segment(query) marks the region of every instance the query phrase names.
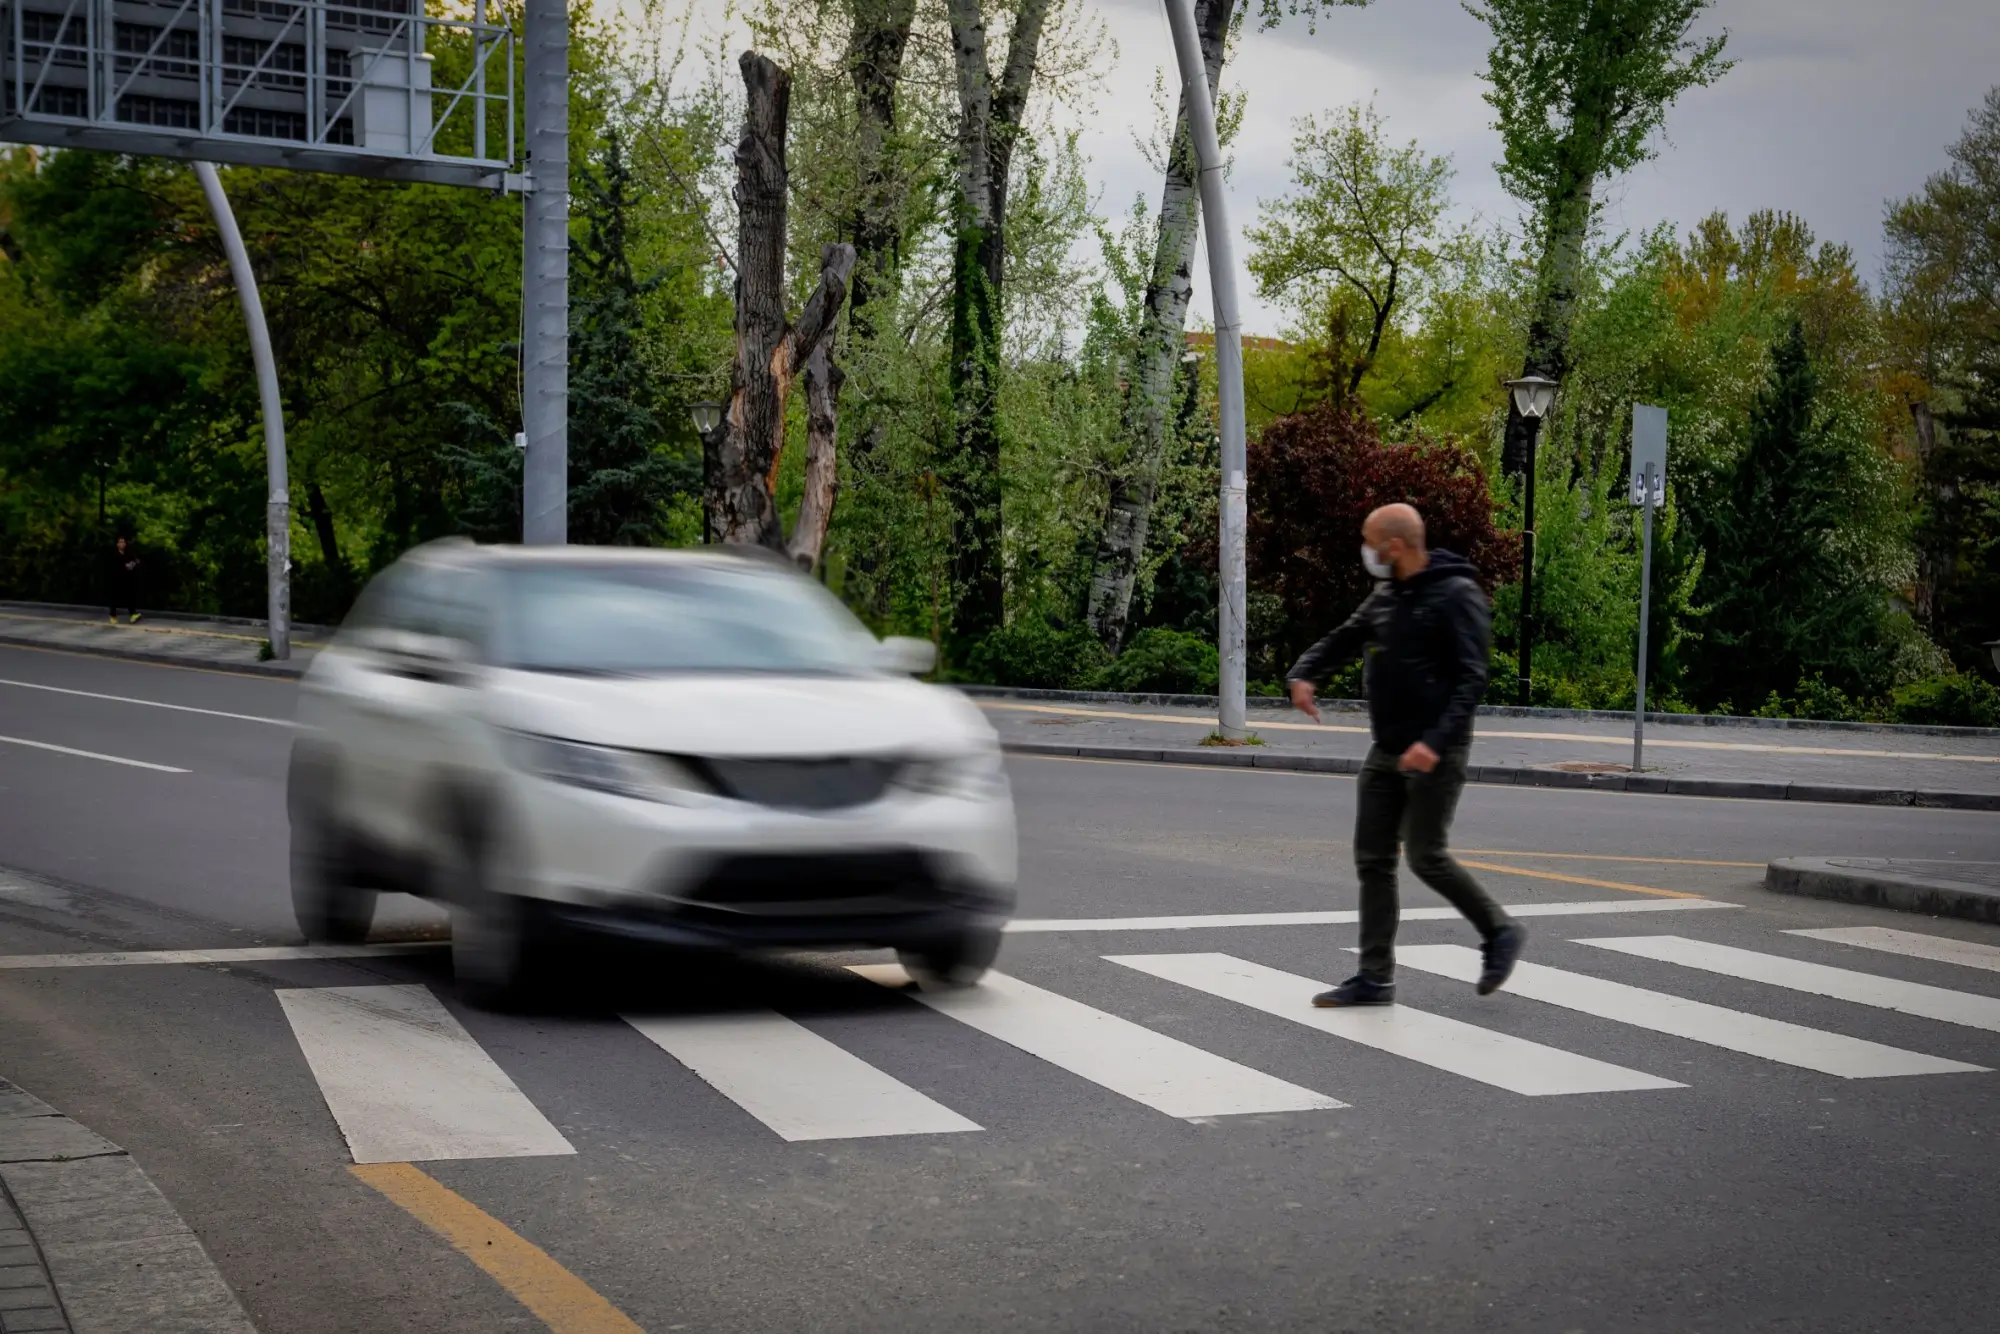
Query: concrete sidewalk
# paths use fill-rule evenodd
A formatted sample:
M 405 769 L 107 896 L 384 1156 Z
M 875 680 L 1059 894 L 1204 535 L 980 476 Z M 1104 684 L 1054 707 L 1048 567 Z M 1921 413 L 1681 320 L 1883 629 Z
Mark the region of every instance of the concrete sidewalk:
M 1888 908 L 1932 916 L 1945 916 L 2000 924 L 2000 863 L 1850 857 L 1781 859 L 1768 864 L 1764 885 L 1771 891 Z M 2000 966 L 2000 950 L 1993 953 L 1994 966 Z
M 334 632 L 330 627 L 294 624 L 291 659 L 281 662 L 262 659 L 268 632 L 264 622 L 234 618 L 200 617 L 176 613 L 144 612 L 140 623 L 109 619 L 102 608 L 0 601 L 0 643 L 81 652 L 146 661 L 297 677 Z
M 2000 733 L 1974 729 L 1822 728 L 1796 723 L 1781 729 L 1648 721 L 1643 771 L 1632 774 L 1630 718 L 1589 718 L 1550 712 L 1527 716 L 1483 716 L 1477 722 L 1471 760 L 1474 782 L 1715 796 L 2000 809 Z M 1004 698 L 980 691 L 979 703 L 1009 748 L 1021 752 L 1355 773 L 1370 744 L 1366 715 L 1352 704 L 1330 706 L 1319 725 L 1294 712 L 1259 708 L 1249 720 L 1260 745 L 1229 748 L 1202 745 L 1215 726 L 1214 713 L 1190 707 Z

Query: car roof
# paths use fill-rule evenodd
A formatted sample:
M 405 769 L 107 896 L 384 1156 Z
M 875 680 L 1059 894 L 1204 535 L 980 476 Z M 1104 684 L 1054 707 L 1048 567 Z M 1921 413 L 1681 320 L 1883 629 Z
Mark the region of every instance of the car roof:
M 656 565 L 755 566 L 796 573 L 799 567 L 786 555 L 760 546 L 716 545 L 686 548 L 580 545 L 477 544 L 457 536 L 432 542 L 406 552 L 404 558 L 430 563 L 461 564 L 506 568 L 589 567 Z

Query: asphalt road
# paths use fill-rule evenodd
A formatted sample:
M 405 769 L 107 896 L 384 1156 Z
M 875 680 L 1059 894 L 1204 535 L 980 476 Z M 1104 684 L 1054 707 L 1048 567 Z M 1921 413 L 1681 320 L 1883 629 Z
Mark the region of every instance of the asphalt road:
M 1406 921 L 1400 997 L 1422 1032 L 1337 1037 L 1285 1003 L 1271 1014 L 1232 996 L 1245 978 L 1345 976 L 1352 926 L 1297 923 L 1067 929 L 1052 921 L 1352 909 L 1351 780 L 1327 776 L 1033 759 L 1012 765 L 1023 838 L 1022 918 L 999 963 L 1059 1015 L 1018 1046 L 841 969 L 871 956 L 668 967 L 645 955 L 605 961 L 544 1013 L 498 1017 L 459 1003 L 441 950 L 352 959 L 49 968 L 12 966 L 4 956 L 290 944 L 282 784 L 292 686 L 283 682 L 0 648 L 0 867 L 0 1004 L 0 1073 L 127 1148 L 192 1224 L 264 1333 L 540 1330 L 544 1324 L 436 1233 L 363 1182 L 278 992 L 400 984 L 427 989 L 574 1153 L 422 1162 L 423 1171 L 543 1251 L 646 1331 L 1117 1330 L 1989 1330 L 1999 1297 L 2000 957 L 1971 950 L 1952 963 L 1786 932 L 1871 926 L 2000 949 L 2000 930 L 1764 894 L 1758 868 L 1779 855 L 2000 859 L 2000 822 L 1990 814 L 1472 787 L 1456 835 L 1504 904 L 1527 905 L 1542 993 L 1476 998 L 1468 985 L 1411 966 L 1450 957 L 1410 947 L 1474 943 L 1456 920 Z M 977 1129 L 793 1141 L 619 1017 L 772 1012 Z M 384 914 L 383 939 L 434 936 L 442 919 L 413 902 Z M 1340 1107 L 1229 1112 L 1285 1087 Z M 1116 1019 L 1173 1040 L 1138 1075 L 1113 1068 L 1154 1041 Z M 1160 1109 L 1182 1095 L 1217 1101 L 1221 1115 Z

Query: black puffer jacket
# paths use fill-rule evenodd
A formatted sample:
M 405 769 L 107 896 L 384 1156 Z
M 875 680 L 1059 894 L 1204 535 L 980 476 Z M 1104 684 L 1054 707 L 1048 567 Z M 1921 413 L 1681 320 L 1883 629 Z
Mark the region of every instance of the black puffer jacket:
M 1349 619 L 1304 653 L 1288 674 L 1288 680 L 1305 680 L 1321 686 L 1332 671 L 1366 645 L 1365 685 L 1375 742 L 1398 755 L 1420 740 L 1438 753 L 1471 740 L 1473 718 L 1487 682 L 1490 607 L 1470 563 L 1450 551 L 1432 550 L 1427 567 L 1408 580 L 1383 580 Z

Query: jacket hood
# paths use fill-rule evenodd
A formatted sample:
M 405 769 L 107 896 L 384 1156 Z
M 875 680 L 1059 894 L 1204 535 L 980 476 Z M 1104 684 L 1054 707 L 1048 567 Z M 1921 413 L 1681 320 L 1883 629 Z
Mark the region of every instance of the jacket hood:
M 1441 548 L 1433 548 L 1429 554 L 1429 564 L 1410 582 L 1417 584 L 1439 581 L 1456 577 L 1464 577 L 1479 582 L 1479 572 L 1471 562 L 1455 553 Z

